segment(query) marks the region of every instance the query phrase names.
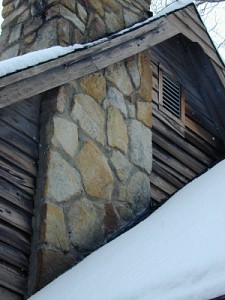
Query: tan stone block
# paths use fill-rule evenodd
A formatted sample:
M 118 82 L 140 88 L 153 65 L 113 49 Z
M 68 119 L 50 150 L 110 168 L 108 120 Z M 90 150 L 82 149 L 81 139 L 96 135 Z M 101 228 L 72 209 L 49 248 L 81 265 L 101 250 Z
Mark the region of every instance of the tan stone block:
M 90 40 L 95 40 L 102 37 L 106 35 L 106 28 L 105 24 L 101 18 L 98 14 L 93 14 L 95 15 L 91 15 L 89 20 L 88 27 L 88 31 L 89 29 L 88 36 L 92 39 Z
M 36 36 L 36 34 L 32 34 L 28 36 L 25 40 L 25 44 L 28 45 L 32 45 L 35 40 Z
M 22 5 L 22 6 L 15 10 L 9 15 L 5 18 L 1 26 L 2 30 L 6 27 L 16 24 L 17 20 L 24 12 L 27 8 L 27 6 L 26 5 Z
M 80 18 L 83 22 L 86 22 L 87 18 L 87 12 L 83 6 L 79 3 L 77 3 L 77 6 L 78 14 Z M 73 1 L 74 3 L 74 0 Z
M 123 154 L 119 151 L 113 151 L 113 152 L 112 156 L 110 160 L 114 167 L 116 172 L 116 174 L 120 180 L 127 180 L 127 179 L 129 176 L 133 166 Z
M 105 157 L 91 140 L 88 140 L 84 145 L 79 153 L 76 161 L 78 168 L 81 172 L 82 178 L 86 192 L 91 196 L 108 200 L 110 199 L 113 188 L 114 180 L 111 170 L 109 166 Z
M 78 134 L 77 125 L 72 122 L 71 122 L 59 117 L 54 117 L 53 120 L 53 136 L 51 141 L 53 145 L 57 147 L 61 147 L 66 153 L 72 157 L 74 156 L 78 147 Z
M 118 149 L 125 153 L 127 152 L 128 146 L 128 139 L 127 128 L 126 124 L 123 119 L 122 115 L 116 108 L 112 107 L 110 107 L 108 111 L 107 131 L 108 143 L 110 146 Z
M 59 91 L 57 95 L 56 102 L 56 111 L 62 113 L 64 112 L 66 104 L 67 96 L 68 98 L 68 93 L 65 87 L 63 86 L 62 85 L 59 89 Z
M 131 81 L 128 75 L 127 71 L 123 62 L 118 62 L 120 63 L 113 64 L 106 68 L 106 73 L 105 71 L 106 78 L 114 84 L 115 84 L 118 89 L 125 95 L 129 96 L 133 91 L 133 89 Z
M 13 3 L 9 3 L 9 4 L 3 7 L 2 12 L 2 17 L 5 18 L 11 13 L 12 13 L 15 7 Z
M 72 267 L 73 267 L 76 261 L 76 259 L 71 255 L 66 255 L 60 251 L 55 250 L 51 249 L 39 249 L 37 253 L 38 271 L 38 276 L 36 284 L 35 284 L 38 288 L 38 289 L 42 288 L 49 283 L 68 270 Z
M 128 10 L 124 9 L 124 18 L 126 26 L 127 27 L 131 26 L 139 21 L 139 15 L 138 15 L 135 13 L 131 12 L 131 11 L 129 8 Z
M 152 127 L 152 104 L 147 102 L 137 102 L 137 119 L 142 122 L 142 123 L 148 127 Z
M 104 239 L 103 232 L 103 227 L 102 225 L 103 221 L 103 217 L 99 211 L 101 209 L 96 209 L 92 202 L 85 198 L 74 202 L 71 206 L 69 210 L 68 219 L 68 224 L 70 229 L 71 235 L 71 241 L 73 245 L 77 248 L 82 249 L 94 250 L 102 244 Z
M 102 18 L 104 15 L 104 10 L 102 4 L 99 0 L 86 0 L 88 6 L 90 6 L 95 9 L 95 10 Z
M 105 133 L 105 112 L 104 112 L 96 101 L 88 95 L 82 94 L 76 94 L 74 97 L 74 106 L 71 113 L 73 120 L 79 124 L 80 126 L 89 136 L 97 141 L 103 145 L 105 145 L 106 140 Z
M 64 215 L 62 209 L 54 205 L 48 204 L 44 204 L 41 215 L 42 221 L 40 225 L 41 225 L 40 236 L 40 242 L 49 244 L 61 249 L 65 251 L 69 251 L 69 240 L 68 236 L 64 219 Z
M 113 33 L 122 30 L 124 27 L 123 18 L 122 20 L 121 16 L 115 13 L 111 12 L 110 13 L 106 12 L 105 13 L 105 20 L 107 31 L 107 33 Z
M 64 160 L 58 152 L 51 150 L 48 155 L 47 162 L 47 176 L 45 184 L 45 192 L 44 196 L 49 199 L 58 202 L 68 201 L 72 196 L 79 196 L 83 190 L 81 183 L 81 179 L 79 173 L 69 164 Z
M 109 7 L 115 12 L 113 13 L 118 13 L 120 12 L 122 7 L 121 8 L 121 4 L 120 6 L 117 1 L 113 0 L 103 0 L 101 1 L 105 4 L 104 5 Z
M 106 203 L 104 207 L 104 226 L 105 232 L 104 232 L 106 237 L 110 234 L 114 232 L 115 232 L 118 227 L 118 217 L 114 208 L 113 204 L 111 203 Z
M 131 77 L 133 83 L 136 89 L 137 88 L 140 86 L 140 75 L 137 62 L 136 56 L 134 56 L 130 57 L 127 61 L 127 65 L 128 71 Z
M 94 98 L 100 103 L 102 102 L 105 96 L 106 90 L 106 81 L 104 77 L 100 72 L 96 72 L 96 73 L 83 77 L 80 82 L 81 86 L 88 94 Z
M 150 102 L 152 101 L 152 74 L 150 58 L 149 53 L 148 55 L 147 51 L 139 54 L 139 68 L 140 72 L 141 82 L 139 90 L 140 97 L 145 101 Z

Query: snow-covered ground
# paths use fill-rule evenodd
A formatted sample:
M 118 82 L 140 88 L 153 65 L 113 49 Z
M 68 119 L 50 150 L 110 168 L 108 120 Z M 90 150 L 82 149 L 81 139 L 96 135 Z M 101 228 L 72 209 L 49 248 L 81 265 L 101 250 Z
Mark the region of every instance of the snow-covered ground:
M 206 173 L 193 181 L 176 194 L 165 204 L 147 219 L 128 232 L 93 253 L 72 269 L 54 281 L 35 295 L 29 300 L 126 300 L 160 300 L 193 300 L 210 299 L 225 294 L 225 159 Z

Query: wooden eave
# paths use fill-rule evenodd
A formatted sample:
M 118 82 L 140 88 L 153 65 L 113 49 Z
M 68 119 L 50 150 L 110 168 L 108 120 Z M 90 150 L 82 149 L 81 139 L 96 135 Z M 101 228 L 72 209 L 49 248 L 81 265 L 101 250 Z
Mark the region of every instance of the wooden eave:
M 192 41 L 198 43 L 204 50 L 211 60 L 218 76 L 225 88 L 225 75 L 224 66 L 211 41 L 194 5 L 192 4 L 184 8 L 153 20 L 146 24 L 120 35 L 114 35 L 106 41 L 86 49 L 80 50 L 30 68 L 20 71 L 4 77 L 0 78 L 0 108 L 4 107 L 24 99 L 28 98 L 64 84 L 104 68 L 154 46 L 178 34 L 182 34 Z M 187 16 L 183 22 L 183 15 Z

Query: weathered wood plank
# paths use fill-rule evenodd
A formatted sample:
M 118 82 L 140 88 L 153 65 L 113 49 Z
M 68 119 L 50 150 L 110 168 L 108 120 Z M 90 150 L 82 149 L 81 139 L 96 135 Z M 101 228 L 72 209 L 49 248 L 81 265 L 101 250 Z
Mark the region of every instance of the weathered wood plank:
M 152 183 L 163 191 L 170 195 L 174 193 L 176 191 L 176 187 L 175 187 L 169 183 L 156 173 L 153 170 L 150 175 L 150 182 Z
M 166 153 L 161 149 L 159 150 L 157 146 L 158 145 L 153 144 L 153 157 L 155 157 L 178 172 L 190 180 L 194 178 L 197 174 L 198 173 L 196 173 L 176 159 L 167 153 Z
M 14 147 L 0 140 L 0 157 L 10 162 L 19 168 L 25 171 L 34 176 L 36 176 L 37 172 L 36 166 L 36 162 L 32 159 L 22 153 Z
M 186 126 L 195 133 L 207 142 L 216 148 L 218 148 L 222 145 L 221 144 L 217 138 L 213 135 L 211 134 L 199 125 L 194 122 L 189 118 L 186 115 L 185 122 Z
M 32 140 L 24 135 L 4 122 L 3 123 L 0 119 L 0 128 L 1 126 L 0 135 L 0 139 L 16 148 L 23 153 L 34 159 L 37 159 L 38 155 L 36 138 L 34 141 L 34 139 Z
M 184 126 L 183 126 L 172 119 L 160 110 L 156 104 L 154 103 L 152 104 L 153 108 L 153 117 L 157 117 L 158 119 L 162 121 L 170 128 L 175 131 L 175 132 L 183 137 L 185 133 L 185 129 Z
M 195 44 L 187 47 L 187 52 L 192 62 L 193 68 L 197 76 L 198 76 L 201 94 L 203 95 L 203 99 L 212 117 L 213 121 L 218 129 L 220 136 L 225 144 L 225 123 L 224 119 L 225 111 L 224 103 L 225 95 L 225 89 L 220 80 L 212 80 L 212 78 L 217 78 L 216 72 L 209 58 L 205 54 L 199 46 Z M 204 82 L 204 90 L 203 88 L 200 82 Z M 196 66 L 198 62 L 198 69 Z M 194 50 L 194 56 L 192 53 Z
M 7 124 L 14 128 L 28 137 L 32 140 L 36 141 L 37 140 L 39 127 L 33 124 L 25 118 L 17 113 L 17 111 L 15 111 L 10 107 L 8 107 L 1 110 L 0 111 L 0 119 L 6 123 Z M 19 109 L 18 112 L 20 111 Z
M 28 270 L 29 262 L 27 256 L 22 253 L 22 252 L 17 250 L 9 245 L 6 244 L 0 241 L 0 261 L 3 261 L 8 263 L 12 265 L 17 267 L 22 270 Z
M 21 210 L 9 204 L 6 204 L 0 197 L 0 220 L 2 220 L 16 227 L 17 228 L 30 234 L 32 233 L 31 224 L 31 217 L 29 217 Z
M 27 280 L 25 276 L 24 276 L 22 272 L 17 271 L 14 269 L 9 265 L 2 262 L 0 262 L 0 285 L 14 291 L 15 292 L 21 295 L 25 295 L 27 288 Z M 13 282 L 13 286 L 12 284 Z
M 25 211 L 31 214 L 33 213 L 33 197 L 25 193 L 14 185 L 9 183 L 9 182 L 4 179 L 0 178 L 1 196 L 3 198 L 13 204 L 19 207 Z
M 33 196 L 35 195 L 35 188 L 34 184 L 33 187 L 27 187 L 25 182 L 22 177 L 21 179 L 19 176 L 19 178 L 14 175 L 9 173 L 6 171 L 2 169 L 0 169 L 0 178 L 5 179 L 23 191 L 24 191 L 29 194 Z
M 221 67 L 223 67 L 223 64 L 218 56 L 216 50 L 215 52 L 215 47 L 212 51 L 212 48 L 204 41 L 198 36 L 195 33 L 188 25 L 183 23 L 183 21 L 178 18 L 179 17 L 174 14 L 170 14 L 167 18 L 167 19 L 171 25 L 179 27 L 181 33 L 193 42 L 198 43 L 204 50 L 206 54 L 210 57 Z
M 196 134 L 188 128 L 186 127 L 185 137 L 187 141 L 191 143 L 196 147 L 200 149 L 200 150 L 204 152 L 211 157 L 212 157 L 213 160 L 217 159 L 221 156 L 223 148 L 222 145 L 218 148 L 213 147 L 212 145 L 208 143 L 198 135 Z
M 161 190 L 152 183 L 151 184 L 151 198 L 152 200 L 160 203 L 161 202 L 169 198 L 169 195 Z
M 26 119 L 33 124 L 37 126 L 39 126 L 39 122 L 40 108 L 34 105 L 32 105 L 30 101 L 24 100 L 9 107 L 13 110 L 13 111 L 20 114 L 21 115 Z M 33 99 L 33 102 L 38 102 L 38 99 Z
M 76 79 L 84 76 L 106 67 L 109 65 L 122 60 L 161 42 L 166 39 L 176 35 L 179 31 L 177 27 L 168 25 L 168 23 L 165 18 L 162 18 L 136 29 L 122 36 L 115 37 L 115 38 L 100 45 L 95 46 L 90 49 L 86 49 L 81 52 L 74 53 L 55 60 L 27 70 L 19 72 L 17 75 L 11 75 L 4 78 L 0 79 L 0 86 L 2 87 L 0 90 L 0 107 L 7 106 L 20 100 L 25 99 L 71 81 L 72 79 Z
M 154 143 L 155 143 L 164 149 L 174 157 L 176 158 L 195 172 L 200 173 L 206 168 L 206 165 L 205 165 L 201 163 L 196 159 L 195 159 L 190 155 L 181 149 L 170 142 L 158 133 L 155 133 L 153 130 L 153 139 Z
M 12 226 L 5 222 L 0 219 L 0 240 L 5 243 L 9 245 L 10 245 L 16 249 L 17 249 L 29 256 L 31 251 L 31 244 L 30 239 L 27 234 Z
M 8 289 L 4 288 L 5 287 L 0 286 L 0 299 L 5 300 L 22 300 L 24 299 L 23 296 L 20 295 L 13 292 Z
M 175 12 L 176 17 L 178 17 L 180 21 L 182 21 L 184 24 L 185 25 L 192 30 L 195 35 L 197 35 L 198 38 L 202 40 L 202 43 L 205 43 L 214 53 L 215 51 L 215 47 L 214 47 L 210 38 L 208 34 L 207 33 L 206 28 L 203 27 L 203 24 L 201 24 L 198 22 L 195 21 L 198 19 L 194 18 L 196 19 L 193 18 L 193 13 L 191 16 L 188 12 L 188 10 L 182 10 L 184 11 L 179 11 Z M 196 14 L 195 16 L 197 16 Z
M 22 171 L 17 168 L 8 162 L 4 161 L 0 159 L 0 168 L 5 171 L 8 175 L 7 180 L 10 176 L 15 178 L 15 184 L 18 184 L 23 186 L 24 187 L 35 188 L 34 179 L 33 177 L 29 176 Z
M 186 152 L 194 157 L 199 161 L 207 165 L 211 164 L 212 162 L 211 158 L 210 158 L 201 151 L 196 148 L 189 143 L 186 142 L 184 138 L 182 138 L 176 134 L 161 121 L 160 122 L 157 118 L 153 118 L 153 127 L 165 137 L 169 139 L 176 145 L 183 149 Z
M 180 176 L 175 176 L 169 172 L 169 168 L 154 159 L 153 161 L 153 165 L 152 170 L 168 182 L 178 189 L 182 188 L 184 185 L 184 183 L 180 181 L 177 177 L 182 177 Z

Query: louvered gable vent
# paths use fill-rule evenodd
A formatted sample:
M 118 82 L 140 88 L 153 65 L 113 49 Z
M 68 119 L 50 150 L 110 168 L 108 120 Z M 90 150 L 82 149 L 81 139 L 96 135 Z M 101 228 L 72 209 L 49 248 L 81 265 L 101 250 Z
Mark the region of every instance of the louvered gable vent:
M 162 104 L 165 109 L 166 109 L 176 117 L 179 118 L 181 117 L 181 91 L 180 84 L 177 82 L 170 76 L 167 73 L 163 72 L 162 77 Z

